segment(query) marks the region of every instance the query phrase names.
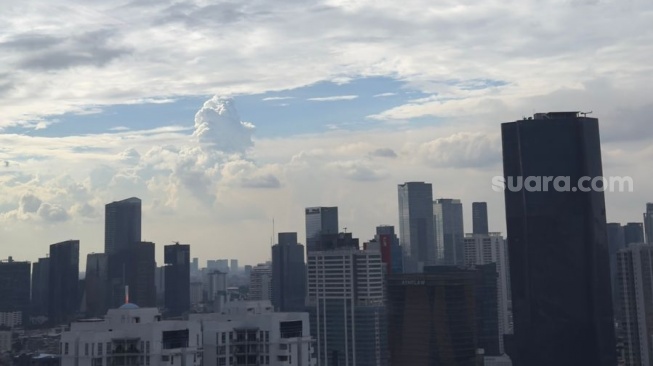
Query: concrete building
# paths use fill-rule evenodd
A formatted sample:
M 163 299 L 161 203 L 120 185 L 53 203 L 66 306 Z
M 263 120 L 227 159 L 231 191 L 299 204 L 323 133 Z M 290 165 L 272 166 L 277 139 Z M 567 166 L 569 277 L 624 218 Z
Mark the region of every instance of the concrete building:
M 482 234 L 486 235 L 489 233 L 488 222 L 488 211 L 486 202 L 472 202 L 472 219 L 473 227 L 472 234 Z
M 318 249 L 320 239 L 322 235 L 329 234 L 339 234 L 338 213 L 338 207 L 310 207 L 305 209 L 306 248 L 307 253 Z
M 30 262 L 14 261 L 11 256 L 6 260 L 0 261 L 0 313 L 10 313 L 21 312 L 21 322 L 27 322 L 30 310 L 30 288 L 31 266 Z
M 645 242 L 644 231 L 644 227 L 642 223 L 635 222 L 631 222 L 626 224 L 623 229 L 624 231 L 625 245 L 628 246 L 631 244 L 637 244 Z
M 442 254 L 439 258 L 439 264 L 446 265 L 463 265 L 464 261 L 464 233 L 463 210 L 462 202 L 458 199 L 450 199 L 442 198 L 434 200 L 433 206 L 436 246 L 442 249 Z
M 375 250 L 380 252 L 382 261 L 385 266 L 385 274 L 398 273 L 403 273 L 403 252 L 400 244 L 399 243 L 399 239 L 395 233 L 395 229 L 394 226 L 386 225 L 376 226 L 376 233 L 375 238 L 364 244 L 364 250 Z
M 202 335 L 200 322 L 162 320 L 157 308 L 141 308 L 128 302 L 117 309 L 110 309 L 103 320 L 78 321 L 72 323 L 69 331 L 65 331 L 61 336 L 61 366 L 140 365 L 162 366 L 175 365 L 198 366 L 202 364 Z
M 270 301 L 243 301 L 228 303 L 220 313 L 202 314 L 190 314 L 190 321 L 197 321 L 202 323 L 203 329 L 204 351 L 203 366 L 261 365 L 286 366 L 296 365 L 301 366 L 315 366 L 315 360 L 313 356 L 312 343 L 308 314 L 299 312 L 287 313 L 274 312 Z
M 10 330 L 0 330 L 0 354 L 11 351 L 12 349 L 12 344 L 13 332 Z
M 272 268 L 271 272 L 272 302 L 276 310 L 281 312 L 304 311 L 305 307 L 306 287 L 306 266 L 304 256 L 304 246 L 297 242 L 297 233 L 278 233 L 278 243 L 272 246 Z
M 380 252 L 371 250 L 361 251 L 356 248 L 346 247 L 324 251 L 309 252 L 307 264 L 308 270 L 308 283 L 307 306 L 311 315 L 311 327 L 313 336 L 317 339 L 316 351 L 318 365 L 383 366 L 387 365 L 387 336 L 383 281 L 383 265 Z
M 258 264 L 257 266 L 253 267 L 250 274 L 249 289 L 248 300 L 258 301 L 265 300 L 271 300 L 272 294 L 272 269 L 270 265 L 266 264 Z

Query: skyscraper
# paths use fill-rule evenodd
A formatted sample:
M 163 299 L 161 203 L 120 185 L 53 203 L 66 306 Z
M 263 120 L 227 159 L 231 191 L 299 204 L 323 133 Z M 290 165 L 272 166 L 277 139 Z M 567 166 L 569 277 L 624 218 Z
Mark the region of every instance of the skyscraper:
M 50 259 L 46 257 L 47 258 L 39 258 L 37 262 L 33 263 L 32 276 L 31 301 L 31 315 L 34 317 L 47 317 L 49 310 L 48 302 L 49 300 L 49 293 L 48 289 L 49 285 L 49 265 Z
M 5 261 L 0 261 L 0 313 L 6 313 L 21 312 L 23 323 L 27 320 L 30 312 L 30 282 L 31 266 L 30 262 L 24 262 L 14 261 L 11 256 Z
M 616 364 L 612 301 L 611 297 L 604 193 L 599 190 L 564 190 L 565 180 L 576 183 L 585 176 L 591 179 L 602 177 L 602 170 L 598 120 L 582 116 L 577 112 L 537 113 L 532 119 L 502 124 L 503 166 L 506 180 L 505 199 L 514 325 L 514 345 L 510 355 L 515 366 L 575 366 L 579 365 L 612 366 Z M 556 184 L 541 190 L 521 189 L 514 183 L 529 177 L 561 177 Z
M 434 200 L 433 206 L 436 244 L 438 248 L 443 248 L 443 257 L 441 257 L 441 264 L 448 265 L 464 265 L 464 237 L 463 214 L 463 207 L 461 201 L 457 199 L 445 199 L 443 198 Z
M 398 186 L 399 228 L 399 234 L 400 244 L 405 254 L 404 259 L 404 272 L 419 272 L 426 265 L 434 265 L 442 254 L 442 248 L 436 247 L 434 228 L 433 201 L 432 184 L 422 182 L 407 182 Z
M 642 223 L 630 222 L 632 223 L 627 223 L 624 227 L 624 233 L 625 243 L 627 247 L 631 244 L 635 244 L 644 243 L 644 228 Z
M 177 317 L 182 315 L 190 310 L 190 245 L 176 243 L 176 244 L 164 246 L 164 252 L 165 272 L 164 276 L 165 288 L 164 292 L 166 315 L 170 317 Z
M 309 252 L 307 264 L 308 270 L 308 284 L 307 307 L 311 316 L 311 332 L 317 342 L 315 347 L 319 366 L 342 365 L 371 366 L 387 366 L 386 341 L 386 318 L 383 285 L 383 271 L 379 251 L 362 251 L 350 246 L 327 250 Z
M 155 254 L 155 244 L 150 242 L 139 242 L 134 245 L 130 252 L 131 253 L 128 263 L 127 284 L 129 287 L 130 302 L 138 305 L 142 307 L 156 307 L 156 301 L 155 274 L 156 269 Z
M 620 320 L 621 318 L 620 308 L 618 305 L 617 270 L 617 255 L 618 251 L 626 247 L 625 243 L 624 228 L 620 223 L 607 223 L 606 227 L 607 229 L 607 239 L 609 256 L 611 283 L 612 297 L 615 319 Z
M 653 345 L 651 341 L 653 337 L 653 246 L 641 244 L 634 244 L 617 252 L 618 302 L 622 316 L 620 323 L 624 341 L 625 365 L 653 365 Z
M 108 301 L 107 308 L 115 308 L 121 305 L 124 301 L 125 286 L 129 285 L 127 278 L 128 269 L 130 258 L 135 254 L 133 251 L 137 244 L 141 242 L 141 200 L 135 197 L 110 203 L 105 206 L 105 252 L 108 256 L 108 272 L 109 280 L 107 297 Z
M 381 255 L 381 259 L 385 266 L 385 274 L 398 273 L 403 273 L 403 254 L 402 249 L 399 243 L 399 239 L 395 233 L 394 226 L 386 225 L 376 226 L 376 234 L 373 240 L 365 244 L 364 250 L 368 250 L 371 249 L 380 251 Z
M 107 313 L 108 307 L 107 297 L 108 293 L 108 256 L 104 253 L 92 253 L 87 255 L 85 279 L 86 317 L 102 317 Z
M 272 294 L 272 268 L 267 264 L 259 264 L 254 267 L 250 273 L 248 300 L 258 301 L 267 300 L 271 300 Z
M 48 290 L 49 320 L 51 324 L 62 324 L 73 320 L 79 307 L 79 240 L 69 240 L 62 242 L 50 245 L 49 264 L 49 283 Z
M 647 203 L 646 206 L 646 211 L 643 216 L 644 216 L 644 224 L 646 239 L 646 243 L 653 245 L 653 203 Z
M 297 312 L 304 311 L 305 307 L 306 285 L 306 266 L 304 258 L 304 249 L 303 245 L 297 243 L 297 233 L 278 233 L 278 243 L 272 247 L 272 303 L 276 310 L 282 312 Z
M 486 202 L 472 202 L 472 210 L 473 234 L 482 234 L 486 235 L 489 233 L 488 224 L 488 211 Z
M 321 235 L 328 234 L 339 234 L 338 215 L 338 207 L 310 207 L 305 209 L 306 241 L 307 246 L 306 251 L 310 252 L 314 250 L 319 246 L 319 242 Z

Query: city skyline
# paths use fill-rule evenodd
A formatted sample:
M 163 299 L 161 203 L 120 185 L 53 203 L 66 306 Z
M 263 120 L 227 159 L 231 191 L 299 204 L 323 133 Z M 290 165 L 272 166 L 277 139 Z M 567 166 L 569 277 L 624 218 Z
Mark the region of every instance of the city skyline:
M 143 199 L 143 240 L 163 245 L 177 241 L 190 242 L 199 258 L 228 257 L 254 263 L 266 260 L 274 220 L 277 231 L 294 231 L 304 239 L 302 209 L 315 206 L 339 206 L 342 225 L 362 238 L 372 237 L 377 224 L 397 225 L 394 186 L 407 181 L 432 182 L 435 197 L 456 197 L 466 203 L 488 201 L 491 230 L 504 232 L 502 196 L 491 190 L 491 177 L 501 175 L 499 123 L 542 111 L 580 110 L 600 118 L 605 175 L 633 176 L 636 192 L 606 194 L 608 222 L 641 222 L 642 204 L 653 200 L 652 174 L 643 162 L 653 158 L 648 54 L 652 54 L 650 2 L 593 1 L 498 3 L 434 4 L 417 0 L 399 4 L 358 1 L 351 3 L 332 1 L 234 4 L 220 2 L 210 6 L 196 0 L 183 0 L 176 4 L 138 1 L 80 6 L 70 0 L 31 4 L 9 0 L 0 17 L 6 31 L 0 42 L 0 111 L 0 241 L 21 244 L 10 253 L 19 260 L 43 257 L 50 243 L 73 238 L 81 240 L 80 256 L 102 251 L 103 205 L 132 195 Z M 464 227 L 473 227 L 467 214 Z

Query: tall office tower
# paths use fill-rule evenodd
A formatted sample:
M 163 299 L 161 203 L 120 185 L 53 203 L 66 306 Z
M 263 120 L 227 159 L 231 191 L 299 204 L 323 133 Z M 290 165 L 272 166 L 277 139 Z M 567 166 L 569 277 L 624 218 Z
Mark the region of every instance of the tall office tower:
M 165 307 L 165 266 L 157 266 L 155 270 L 155 287 L 157 303 L 157 307 L 161 308 Z
M 92 253 L 87 255 L 85 278 L 86 315 L 88 318 L 95 318 L 104 316 L 108 310 L 107 305 L 108 303 L 106 298 L 108 293 L 108 255 L 104 253 Z
M 625 365 L 653 365 L 653 345 L 651 341 L 653 337 L 653 246 L 641 244 L 633 244 L 627 248 L 619 250 L 617 254 L 618 301 L 620 312 L 623 316 L 620 322 L 621 329 L 624 339 L 624 349 Z
M 407 182 L 398 186 L 399 228 L 399 234 L 400 244 L 405 254 L 404 259 L 404 272 L 420 272 L 425 265 L 434 265 L 443 254 L 441 247 L 436 247 L 436 242 L 434 230 L 433 199 L 432 184 L 423 182 Z
M 207 274 L 207 278 L 205 282 L 206 292 L 206 302 L 209 309 L 214 312 L 221 312 L 225 304 L 228 300 L 227 295 L 227 274 L 219 271 L 214 271 Z
M 128 270 L 128 264 L 132 255 L 131 251 L 141 240 L 141 200 L 135 197 L 110 203 L 105 206 L 105 252 L 108 256 L 108 268 L 109 280 L 107 297 L 108 301 L 107 308 L 116 308 L 121 305 L 124 301 L 125 286 L 128 285 L 126 277 Z
M 47 317 L 49 310 L 48 302 L 49 300 L 49 293 L 48 289 L 49 283 L 49 265 L 50 259 L 46 257 L 47 258 L 39 258 L 37 262 L 33 263 L 32 274 L 31 303 L 31 317 Z
M 646 211 L 643 216 L 644 216 L 644 224 L 646 239 L 646 243 L 649 244 L 653 245 L 653 203 L 647 203 L 646 206 Z
M 272 303 L 276 311 L 285 312 L 299 312 L 304 311 L 305 307 L 306 285 L 306 268 L 304 256 L 304 246 L 297 243 L 297 233 L 293 232 L 278 234 L 278 243 L 272 247 Z
M 196 278 L 200 276 L 199 261 L 199 259 L 197 258 L 193 258 L 191 262 L 191 277 Z
M 237 259 L 231 259 L 230 262 L 230 273 L 233 274 L 237 274 L 239 270 L 239 266 L 238 261 Z
M 472 202 L 472 212 L 473 234 L 483 234 L 487 235 L 489 233 L 488 224 L 488 211 L 486 202 Z
M 30 262 L 22 262 L 14 261 L 11 256 L 5 261 L 0 261 L 0 313 L 15 313 L 20 312 L 20 317 L 25 325 L 30 313 L 30 284 L 31 266 Z
M 437 199 L 433 202 L 433 206 L 435 229 L 435 237 L 438 248 L 443 248 L 443 255 L 441 264 L 448 265 L 464 265 L 464 237 L 463 214 L 463 209 L 461 201 L 457 199 Z
M 596 190 L 587 191 L 564 189 L 566 179 L 574 184 L 584 177 L 592 179 L 602 176 L 602 170 L 598 120 L 594 118 L 581 117 L 578 112 L 537 113 L 533 119 L 502 124 L 503 163 L 506 180 L 505 199 L 514 326 L 514 346 L 510 352 L 515 366 L 574 365 L 612 366 L 616 364 L 615 338 L 611 297 L 604 192 Z M 514 189 L 520 177 L 528 184 L 528 177 L 550 177 L 561 177 L 546 190 Z
M 618 306 L 617 271 L 617 251 L 626 248 L 624 232 L 624 227 L 619 223 L 607 223 L 606 227 L 607 229 L 607 237 L 609 256 L 611 281 L 612 299 L 615 318 L 618 322 L 622 316 L 620 312 L 620 307 Z
M 306 247 L 307 253 L 317 249 L 321 235 L 330 234 L 339 234 L 338 213 L 338 207 L 310 207 L 305 209 L 306 242 Z
M 49 287 L 48 285 L 49 322 L 54 325 L 66 323 L 72 320 L 78 310 L 79 290 L 79 240 L 70 240 L 50 245 L 49 264 Z
M 508 272 L 506 243 L 503 237 L 498 233 L 491 233 L 489 234 L 467 234 L 464 240 L 465 246 L 465 266 L 469 268 L 473 268 L 480 265 L 485 265 L 495 263 L 498 277 L 497 285 L 498 303 L 498 315 L 500 339 L 500 350 L 502 354 L 504 349 L 503 340 L 503 334 L 512 334 L 511 319 L 509 305 Z
M 248 300 L 258 301 L 267 300 L 271 300 L 272 294 L 272 268 L 267 264 L 259 264 L 253 268 L 250 274 Z
M 458 269 L 441 272 L 429 270 L 434 267 L 427 267 L 425 273 L 415 274 L 397 274 L 389 276 L 387 280 L 388 332 L 388 342 L 391 366 L 422 366 L 441 365 L 476 366 L 479 334 L 477 322 L 478 314 L 476 304 L 476 278 L 474 271 Z M 438 266 L 442 269 L 451 269 L 451 267 Z
M 156 307 L 156 301 L 155 272 L 156 271 L 155 252 L 155 244 L 150 242 L 138 242 L 134 246 L 130 251 L 131 254 L 128 263 L 127 284 L 129 287 L 129 292 L 130 302 L 138 305 L 142 307 Z
M 325 366 L 335 365 L 380 366 L 387 366 L 387 335 L 383 285 L 383 272 L 380 252 L 371 250 L 360 251 L 352 247 L 345 247 L 328 250 L 309 252 L 307 265 L 308 269 L 308 284 L 307 307 L 311 317 L 311 333 L 317 341 L 316 348 L 318 365 Z
M 165 288 L 164 294 L 166 314 L 169 317 L 179 317 L 190 310 L 190 245 L 176 243 L 176 244 L 164 246 L 164 252 L 165 272 L 164 276 Z
M 644 229 L 642 223 L 627 223 L 624 227 L 624 233 L 625 243 L 627 247 L 631 244 L 635 244 L 644 243 Z
M 394 226 L 384 225 L 376 226 L 376 234 L 373 240 L 367 243 L 364 243 L 364 250 L 378 250 L 381 254 L 381 259 L 385 266 L 385 273 L 387 274 L 403 272 L 403 256 L 402 249 L 399 243 L 399 239 L 395 233 Z

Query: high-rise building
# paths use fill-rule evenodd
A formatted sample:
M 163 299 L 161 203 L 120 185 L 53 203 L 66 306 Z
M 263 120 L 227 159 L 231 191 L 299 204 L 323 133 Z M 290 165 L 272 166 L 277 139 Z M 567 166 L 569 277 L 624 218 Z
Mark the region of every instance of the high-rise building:
M 270 265 L 266 264 L 258 264 L 257 266 L 253 267 L 251 272 L 250 272 L 248 300 L 258 301 L 267 300 L 271 300 L 272 294 L 272 269 Z
M 30 313 L 30 284 L 31 266 L 30 262 L 24 262 L 14 261 L 11 256 L 5 261 L 0 261 L 0 313 L 13 313 L 20 312 L 21 323 L 25 325 Z
M 297 243 L 297 233 L 293 232 L 278 234 L 278 243 L 272 247 L 272 304 L 277 311 L 284 312 L 293 312 L 304 311 L 305 307 L 306 287 L 306 266 L 304 256 L 304 249 L 303 245 Z
M 503 335 L 512 333 L 511 318 L 509 307 L 508 272 L 506 243 L 503 237 L 498 233 L 491 233 L 489 234 L 467 234 L 464 240 L 465 244 L 465 266 L 468 268 L 474 268 L 477 266 L 495 263 L 498 276 L 497 286 L 498 302 L 498 317 L 500 338 L 499 340 L 500 352 L 504 352 Z
M 130 259 L 134 254 L 133 250 L 136 245 L 141 242 L 141 200 L 135 197 L 110 203 L 105 206 L 105 252 L 108 256 L 108 273 L 109 279 L 107 299 L 107 308 L 115 308 L 121 305 L 124 301 L 124 288 L 129 285 L 128 280 L 129 265 Z
M 618 305 L 617 273 L 617 255 L 618 251 L 626 247 L 625 243 L 624 228 L 620 223 L 607 223 L 606 227 L 607 231 L 607 241 L 608 245 L 610 269 L 611 283 L 612 297 L 615 319 L 619 320 L 621 319 L 620 308 Z
M 438 248 L 443 248 L 443 256 L 440 263 L 444 265 L 464 265 L 464 237 L 463 214 L 463 207 L 461 201 L 457 199 L 436 199 L 433 204 L 436 244 Z
M 229 269 L 231 274 L 237 274 L 239 270 L 239 266 L 238 261 L 237 259 L 231 259 L 230 262 L 230 267 Z
M 52 324 L 61 324 L 69 322 L 74 318 L 79 307 L 79 240 L 70 240 L 50 245 L 49 264 L 49 284 L 48 288 L 49 322 Z
M 641 244 L 632 244 L 627 248 L 619 250 L 617 256 L 618 302 L 622 316 L 620 323 L 623 338 L 625 365 L 653 365 L 653 345 L 651 341 L 653 337 L 653 246 Z
M 479 344 L 478 312 L 476 299 L 477 293 L 475 271 L 441 266 L 436 267 L 426 267 L 426 272 L 418 274 L 399 274 L 389 276 L 387 281 L 388 327 L 388 346 L 390 354 L 390 365 L 395 366 L 409 365 L 414 366 L 448 365 L 465 366 L 477 366 L 477 351 Z
M 482 234 L 486 235 L 489 233 L 488 224 L 488 211 L 486 202 L 472 202 L 472 214 L 473 234 Z
M 645 234 L 646 243 L 649 244 L 653 245 L 653 203 L 647 203 L 646 206 L 646 211 L 643 216 L 644 216 L 644 220 Z
M 383 268 L 380 252 L 371 250 L 361 251 L 352 247 L 345 247 L 328 250 L 309 252 L 307 264 L 308 270 L 308 284 L 307 307 L 311 316 L 311 331 L 317 342 L 315 347 L 318 365 L 325 366 L 335 365 L 380 366 L 387 365 L 387 336 L 383 283 Z
M 107 305 L 108 303 L 106 298 L 108 294 L 108 255 L 104 253 L 92 253 L 87 255 L 85 278 L 86 316 L 90 318 L 97 317 L 101 317 L 105 315 L 108 309 Z
M 176 244 L 164 246 L 164 252 L 165 272 L 164 276 L 165 288 L 164 295 L 165 301 L 166 316 L 173 317 L 179 317 L 190 310 L 190 245 L 176 243 Z
M 147 307 L 156 307 L 156 301 L 155 272 L 156 271 L 155 252 L 155 244 L 150 242 L 139 242 L 130 250 L 131 254 L 129 259 L 128 266 L 127 284 L 129 287 L 130 302 L 134 303 L 140 306 Z
M 49 293 L 48 289 L 49 285 L 49 264 L 50 260 L 47 256 L 46 258 L 39 258 L 37 262 L 33 263 L 32 276 L 31 301 L 31 317 L 47 317 L 49 310 L 48 302 L 49 300 Z
M 404 272 L 419 272 L 426 265 L 435 265 L 439 257 L 443 255 L 442 248 L 436 246 L 436 242 L 434 230 L 433 199 L 432 184 L 423 182 L 407 182 L 398 186 L 399 228 L 399 234 L 400 244 L 405 254 L 404 259 Z
M 306 242 L 306 249 L 308 253 L 316 249 L 319 245 L 319 241 L 322 235 L 329 234 L 339 234 L 338 215 L 338 207 L 310 207 L 305 209 Z
M 376 226 L 376 234 L 373 240 L 367 243 L 364 243 L 364 250 L 378 250 L 381 254 L 381 259 L 385 266 L 385 274 L 398 273 L 403 273 L 403 254 L 402 249 L 399 243 L 399 239 L 395 233 L 394 226 L 386 225 Z
M 624 226 L 624 238 L 626 246 L 628 246 L 631 244 L 635 244 L 644 243 L 644 228 L 642 223 L 636 223 L 632 222 L 628 223 Z
M 611 296 L 604 193 L 600 190 L 573 189 L 566 182 L 586 182 L 582 179 L 602 177 L 601 153 L 598 120 L 582 116 L 577 112 L 536 113 L 535 118 L 502 124 L 503 165 L 506 182 L 505 200 L 514 326 L 514 344 L 507 345 L 515 366 L 574 366 L 578 365 L 611 366 L 616 364 L 615 337 Z M 557 177 L 544 189 L 520 189 L 520 181 L 526 184 L 539 177 Z

